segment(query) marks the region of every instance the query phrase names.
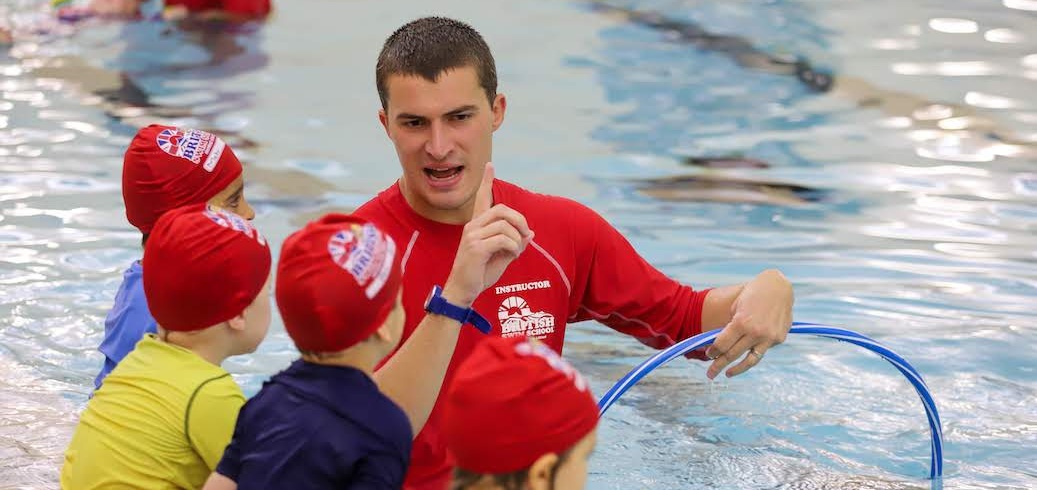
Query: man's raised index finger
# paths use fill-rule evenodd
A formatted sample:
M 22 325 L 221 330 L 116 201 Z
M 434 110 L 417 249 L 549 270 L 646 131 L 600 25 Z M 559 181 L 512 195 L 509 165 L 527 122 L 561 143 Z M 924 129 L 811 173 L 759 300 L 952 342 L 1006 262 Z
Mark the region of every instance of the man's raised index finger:
M 473 218 L 483 214 L 491 208 L 493 204 L 493 198 L 492 189 L 495 171 L 492 162 L 487 162 L 481 182 L 476 194 L 473 214 Z

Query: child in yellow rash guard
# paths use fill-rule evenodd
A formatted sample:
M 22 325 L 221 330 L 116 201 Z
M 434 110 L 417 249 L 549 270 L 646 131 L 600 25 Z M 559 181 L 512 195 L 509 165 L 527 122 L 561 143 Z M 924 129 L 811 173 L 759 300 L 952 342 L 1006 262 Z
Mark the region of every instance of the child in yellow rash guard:
M 245 400 L 241 390 L 220 364 L 229 356 L 253 352 L 264 337 L 270 322 L 269 274 L 272 260 L 266 240 L 242 217 L 201 204 L 166 212 L 159 220 L 145 247 L 143 283 L 148 305 L 159 326 L 159 333 L 146 335 L 108 377 L 87 405 L 67 450 L 61 476 L 62 489 L 127 488 L 200 488 L 215 468 L 231 438 L 238 412 Z
M 198 488 L 216 466 L 232 434 L 237 415 L 245 399 L 240 389 L 225 370 L 203 359 L 190 350 L 161 340 L 149 333 L 112 373 L 82 415 L 74 437 L 67 451 L 62 483 L 65 488 L 95 488 L 107 485 L 124 485 L 135 488 Z

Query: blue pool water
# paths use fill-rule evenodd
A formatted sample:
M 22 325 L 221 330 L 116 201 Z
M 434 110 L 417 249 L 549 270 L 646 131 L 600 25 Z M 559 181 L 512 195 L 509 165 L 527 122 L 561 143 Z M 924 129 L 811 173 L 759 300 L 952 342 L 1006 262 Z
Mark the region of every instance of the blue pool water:
M 95 349 L 123 269 L 140 255 L 139 236 L 125 221 L 119 190 L 121 152 L 138 125 L 161 121 L 220 130 L 248 163 L 249 197 L 257 206 L 257 223 L 274 244 L 313 216 L 362 204 L 399 175 L 394 153 L 376 121 L 373 63 L 384 37 L 405 20 L 434 12 L 465 19 L 482 31 L 496 55 L 509 115 L 495 142 L 499 176 L 543 192 L 568 195 L 591 205 L 619 227 L 648 259 L 672 276 L 699 287 L 738 282 L 767 267 L 780 267 L 796 286 L 795 318 L 855 329 L 882 342 L 912 362 L 925 377 L 942 412 L 945 440 L 945 488 L 1036 488 L 1037 407 L 1037 114 L 1037 4 L 1031 0 L 916 2 L 826 0 L 616 1 L 612 7 L 663 14 L 667 22 L 576 2 L 533 1 L 494 6 L 455 1 L 408 5 L 304 0 L 285 1 L 267 26 L 233 33 L 184 33 L 155 22 L 55 25 L 31 1 L 3 0 L 0 21 L 16 30 L 19 40 L 0 56 L 0 453 L 0 488 L 54 488 L 62 453 L 102 359 Z M 624 396 L 602 422 L 589 488 L 928 488 L 929 438 L 924 412 L 910 385 L 882 359 L 847 344 L 791 336 L 765 363 L 742 377 L 709 383 L 698 361 L 677 361 L 652 374 Z M 593 322 L 571 327 L 565 353 L 601 392 L 653 352 Z M 257 354 L 233 359 L 226 364 L 249 394 L 296 355 L 277 320 Z M 834 79 L 824 91 L 796 76 L 796 60 Z

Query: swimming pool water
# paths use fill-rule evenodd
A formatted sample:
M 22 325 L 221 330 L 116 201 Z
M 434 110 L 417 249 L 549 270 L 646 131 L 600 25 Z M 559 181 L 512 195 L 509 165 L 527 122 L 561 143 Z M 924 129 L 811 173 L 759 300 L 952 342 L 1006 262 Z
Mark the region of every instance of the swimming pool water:
M 257 224 L 276 246 L 291 231 L 324 211 L 352 209 L 392 182 L 400 170 L 377 121 L 372 65 L 385 36 L 408 19 L 434 12 L 462 18 L 481 30 L 496 54 L 502 89 L 509 97 L 508 118 L 495 139 L 498 176 L 543 192 L 568 195 L 591 205 L 622 230 L 652 263 L 696 287 L 738 282 L 766 267 L 780 267 L 796 286 L 795 318 L 859 330 L 905 356 L 925 376 L 945 420 L 945 488 L 1037 488 L 1032 458 L 1037 442 L 1037 319 L 1037 155 L 1037 19 L 1033 2 L 749 1 L 616 1 L 609 12 L 585 2 L 514 2 L 505 7 L 452 1 L 430 6 L 305 0 L 282 4 L 267 26 L 230 33 L 184 33 L 155 22 L 83 24 L 73 28 L 49 23 L 32 1 L 0 4 L 1 18 L 18 29 L 19 39 L 0 59 L 0 450 L 0 488 L 52 488 L 61 456 L 102 359 L 95 349 L 123 269 L 140 255 L 138 234 L 125 223 L 119 189 L 121 152 L 138 125 L 161 121 L 220 130 L 248 164 L 248 196 L 257 206 Z M 928 488 L 928 427 L 912 387 L 878 356 L 832 341 L 791 338 L 759 367 L 736 379 L 708 382 L 703 363 L 677 361 L 648 377 L 608 412 L 591 466 L 589 488 Z M 565 353 L 601 392 L 653 352 L 593 322 L 571 327 Z M 295 356 L 277 318 L 269 336 L 256 354 L 232 359 L 227 365 L 249 394 Z M 834 78 L 829 90 L 818 91 L 796 73 L 796 60 Z

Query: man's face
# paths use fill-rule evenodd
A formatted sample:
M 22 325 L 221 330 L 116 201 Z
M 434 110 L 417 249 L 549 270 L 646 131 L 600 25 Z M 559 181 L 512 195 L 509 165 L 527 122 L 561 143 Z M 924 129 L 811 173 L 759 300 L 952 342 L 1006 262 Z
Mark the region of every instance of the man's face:
M 473 67 L 463 67 L 442 72 L 435 83 L 418 76 L 393 75 L 387 79 L 387 109 L 379 112 L 379 118 L 396 149 L 402 168 L 401 189 L 408 202 L 417 213 L 432 220 L 448 223 L 466 223 L 471 217 L 475 194 L 479 186 L 485 166 L 492 154 L 492 134 L 503 122 L 506 103 L 503 94 L 497 94 L 491 107 Z

